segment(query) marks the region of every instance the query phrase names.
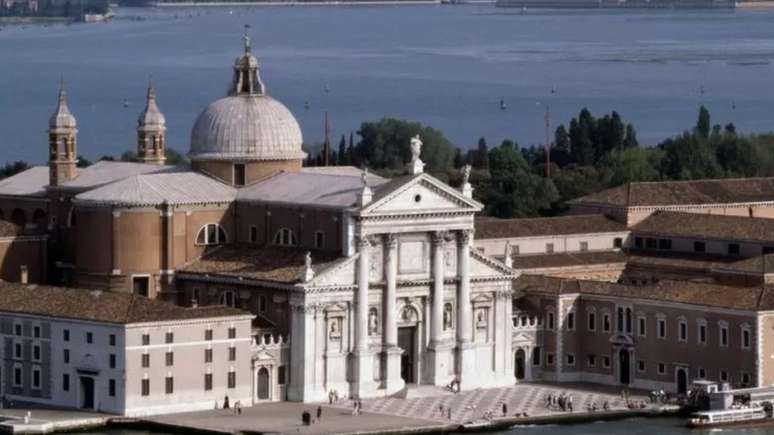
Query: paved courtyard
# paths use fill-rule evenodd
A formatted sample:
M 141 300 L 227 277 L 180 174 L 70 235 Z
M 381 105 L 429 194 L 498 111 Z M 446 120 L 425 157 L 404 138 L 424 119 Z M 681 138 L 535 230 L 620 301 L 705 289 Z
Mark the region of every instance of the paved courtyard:
M 411 398 L 407 399 L 389 398 L 363 399 L 363 410 L 368 412 L 458 424 L 482 420 L 488 411 L 494 417 L 502 417 L 502 403 L 507 405 L 508 416 L 517 416 L 526 413 L 530 417 L 557 414 L 567 414 L 567 412 L 546 407 L 545 398 L 550 394 L 558 395 L 564 393 L 572 396 L 574 413 L 587 412 L 587 406 L 595 402 L 600 409 L 606 400 L 612 410 L 628 409 L 621 395 L 621 390 L 585 384 L 533 384 L 518 384 L 511 387 L 467 391 L 455 394 L 447 392 L 440 396 Z M 648 400 L 646 392 L 629 392 L 629 398 L 634 401 Z M 351 409 L 352 402 L 343 400 L 333 406 Z M 451 408 L 451 420 L 445 410 L 441 416 L 440 405 L 446 410 Z

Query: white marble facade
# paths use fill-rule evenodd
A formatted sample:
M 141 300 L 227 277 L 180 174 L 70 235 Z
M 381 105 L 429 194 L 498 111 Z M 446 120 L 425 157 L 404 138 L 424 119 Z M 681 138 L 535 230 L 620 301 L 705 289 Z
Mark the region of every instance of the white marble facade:
M 388 194 L 371 202 L 366 202 L 349 216 L 352 254 L 298 287 L 291 296 L 292 314 L 291 371 L 288 399 L 300 401 L 326 400 L 329 392 L 335 390 L 342 397 L 371 397 L 393 394 L 401 390 L 406 383 L 445 386 L 456 380 L 462 389 L 510 385 L 515 382 L 512 355 L 511 282 L 515 275 L 511 269 L 472 250 L 474 215 L 482 207 L 477 202 L 426 174 L 418 174 Z

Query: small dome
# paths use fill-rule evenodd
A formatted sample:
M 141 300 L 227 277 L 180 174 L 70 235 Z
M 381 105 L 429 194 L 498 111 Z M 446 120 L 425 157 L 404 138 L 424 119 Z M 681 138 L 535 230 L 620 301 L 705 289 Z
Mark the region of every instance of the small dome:
M 153 128 L 165 128 L 165 118 L 163 114 L 160 110 L 157 104 L 155 90 L 151 84 L 148 90 L 146 106 L 144 110 L 140 115 L 138 122 L 138 127 Z
M 60 88 L 57 108 L 51 116 L 49 120 L 49 125 L 50 129 L 75 129 L 77 126 L 76 120 L 70 111 L 68 106 L 66 94 L 63 85 Z
M 303 140 L 300 126 L 290 111 L 281 103 L 266 95 L 234 95 L 217 100 L 209 105 L 198 117 L 192 130 L 191 145 L 189 156 L 193 159 L 210 159 L 281 160 L 302 159 L 307 156 L 302 149 Z

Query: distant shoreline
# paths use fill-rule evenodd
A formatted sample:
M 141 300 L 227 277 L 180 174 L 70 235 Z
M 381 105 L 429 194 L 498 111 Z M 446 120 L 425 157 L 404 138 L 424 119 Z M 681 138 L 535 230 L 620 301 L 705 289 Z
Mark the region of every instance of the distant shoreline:
M 750 1 L 748 2 L 738 2 L 736 6 L 737 8 L 746 9 L 774 9 L 774 1 Z
M 223 2 L 193 2 L 189 1 L 179 2 L 153 2 L 149 3 L 150 6 L 159 7 L 221 7 L 226 6 L 230 7 L 249 6 L 284 6 L 294 7 L 317 6 L 370 6 L 393 5 L 432 5 L 441 4 L 442 0 L 372 0 L 354 1 L 350 0 L 338 1 L 271 1 L 232 2 L 234 1 Z M 494 1 L 485 0 L 480 2 L 494 3 Z

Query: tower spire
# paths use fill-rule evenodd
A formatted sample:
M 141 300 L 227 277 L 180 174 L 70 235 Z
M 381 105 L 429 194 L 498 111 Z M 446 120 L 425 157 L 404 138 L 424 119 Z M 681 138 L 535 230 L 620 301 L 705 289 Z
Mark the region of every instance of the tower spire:
M 137 146 L 137 152 L 139 160 L 145 163 L 162 165 L 166 162 L 165 149 L 165 133 L 166 131 L 165 118 L 158 106 L 156 99 L 156 92 L 152 80 L 150 78 L 147 92 L 146 105 L 138 120 L 137 135 L 138 139 Z
M 57 186 L 66 181 L 76 178 L 78 173 L 77 164 L 77 123 L 69 108 L 63 77 L 60 81 L 57 106 L 55 111 L 49 119 L 49 166 L 50 170 L 49 185 Z
M 245 25 L 245 32 L 243 36 L 244 50 L 244 55 L 236 59 L 234 66 L 234 78 L 232 88 L 229 95 L 252 96 L 259 96 L 265 94 L 265 87 L 260 78 L 258 60 L 251 52 L 251 41 L 249 35 L 250 24 Z

